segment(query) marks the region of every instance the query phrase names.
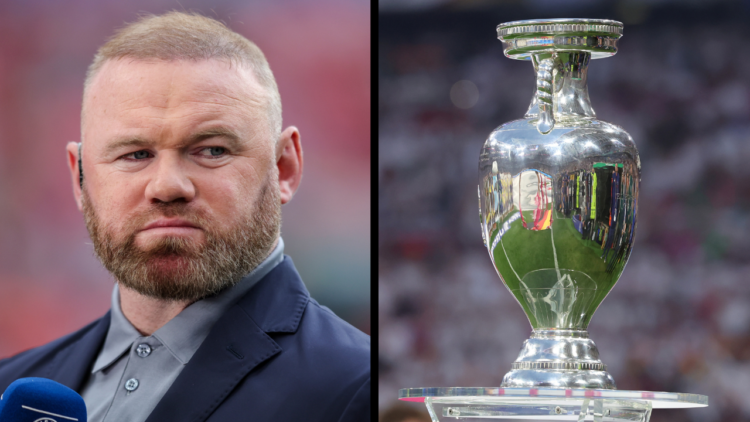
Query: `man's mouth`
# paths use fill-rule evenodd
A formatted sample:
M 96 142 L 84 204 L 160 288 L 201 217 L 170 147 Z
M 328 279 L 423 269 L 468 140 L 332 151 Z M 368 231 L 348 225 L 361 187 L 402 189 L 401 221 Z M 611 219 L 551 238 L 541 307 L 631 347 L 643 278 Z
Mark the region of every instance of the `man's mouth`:
M 188 234 L 193 233 L 197 230 L 201 230 L 201 228 L 195 224 L 187 220 L 176 218 L 160 218 L 149 223 L 142 229 L 139 231 L 155 234 Z

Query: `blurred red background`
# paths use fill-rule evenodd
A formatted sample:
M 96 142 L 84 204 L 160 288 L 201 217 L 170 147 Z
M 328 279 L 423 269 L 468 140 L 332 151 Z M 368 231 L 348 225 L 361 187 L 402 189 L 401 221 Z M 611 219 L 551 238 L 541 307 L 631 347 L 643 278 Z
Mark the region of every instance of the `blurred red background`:
M 58 2 L 17 0 L 0 2 L 0 222 L 0 358 L 46 342 L 79 328 L 107 311 L 113 280 L 95 258 L 82 218 L 74 203 L 64 147 L 67 141 L 78 141 L 82 85 L 86 69 L 98 47 L 119 27 L 145 13 L 159 14 L 171 10 L 193 11 L 224 21 L 230 28 L 252 40 L 265 52 L 277 80 L 282 99 L 284 124 L 300 128 L 305 158 L 305 174 L 301 188 L 294 200 L 283 208 L 283 233 L 287 254 L 292 257 L 314 298 L 369 334 L 370 246 L 370 7 L 367 1 L 128 1 L 74 1 Z

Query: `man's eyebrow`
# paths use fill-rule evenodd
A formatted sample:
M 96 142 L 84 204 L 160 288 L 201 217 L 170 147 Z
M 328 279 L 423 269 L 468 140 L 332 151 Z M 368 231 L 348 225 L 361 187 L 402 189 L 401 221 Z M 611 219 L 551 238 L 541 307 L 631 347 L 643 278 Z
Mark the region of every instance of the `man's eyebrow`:
M 135 137 L 127 137 L 118 139 L 108 144 L 105 149 L 104 154 L 108 155 L 117 150 L 123 148 L 136 146 L 139 147 L 145 147 L 152 146 L 153 142 L 143 138 Z
M 213 137 L 222 137 L 227 139 L 227 140 L 233 148 L 237 148 L 240 143 L 240 136 L 234 131 L 224 127 L 213 127 L 191 134 L 185 142 L 186 146 Z
M 240 145 L 240 136 L 235 132 L 229 129 L 221 127 L 215 127 L 196 132 L 192 134 L 179 145 L 185 147 L 209 138 L 218 137 L 226 138 L 232 148 L 238 148 Z M 104 153 L 108 155 L 120 149 L 132 147 L 146 148 L 154 146 L 154 142 L 145 138 L 135 137 L 128 137 L 117 139 L 106 146 Z

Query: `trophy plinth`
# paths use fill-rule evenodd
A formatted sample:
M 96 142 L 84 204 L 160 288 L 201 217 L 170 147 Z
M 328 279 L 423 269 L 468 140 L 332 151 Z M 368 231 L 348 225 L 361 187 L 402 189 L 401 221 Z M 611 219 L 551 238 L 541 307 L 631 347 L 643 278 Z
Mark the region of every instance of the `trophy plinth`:
M 679 393 L 586 389 L 555 389 L 457 387 L 459 388 L 411 388 L 399 390 L 399 399 L 403 401 L 421 402 L 425 404 L 433 422 L 443 420 L 534 419 L 560 421 L 625 422 L 648 422 L 653 409 L 680 409 L 706 407 L 708 403 L 708 397 L 701 395 Z

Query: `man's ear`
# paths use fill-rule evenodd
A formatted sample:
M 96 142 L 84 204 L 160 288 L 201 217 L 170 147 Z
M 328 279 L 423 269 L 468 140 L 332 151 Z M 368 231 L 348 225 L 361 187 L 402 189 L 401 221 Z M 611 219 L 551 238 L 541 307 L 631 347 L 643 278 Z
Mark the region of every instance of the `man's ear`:
M 279 175 L 279 183 L 281 203 L 285 204 L 291 200 L 301 181 L 303 168 L 303 156 L 300 138 L 300 133 L 296 127 L 290 126 L 282 132 L 276 146 L 276 158 Z
M 79 143 L 75 142 L 69 142 L 66 146 L 68 165 L 70 171 L 73 184 L 73 193 L 79 210 L 82 210 L 82 206 L 81 197 L 82 193 L 80 179 L 81 170 L 79 168 Z

